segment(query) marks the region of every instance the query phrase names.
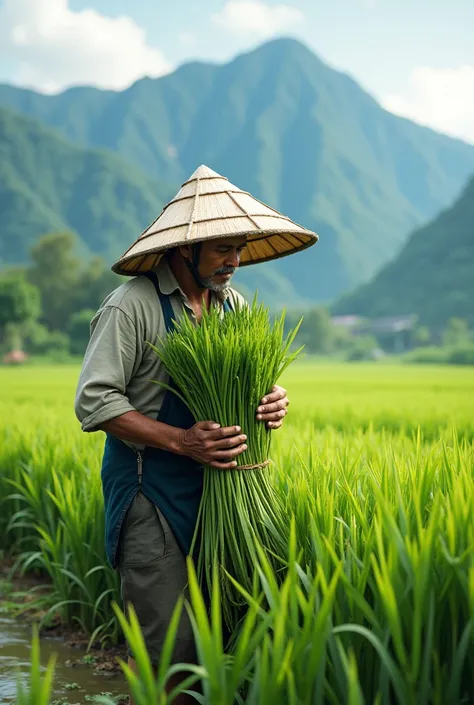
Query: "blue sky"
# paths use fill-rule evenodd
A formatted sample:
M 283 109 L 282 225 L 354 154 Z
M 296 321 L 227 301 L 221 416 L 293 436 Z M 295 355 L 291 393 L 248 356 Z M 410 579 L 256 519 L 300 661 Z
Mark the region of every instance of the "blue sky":
M 474 0 L 298 0 L 184 0 L 172 2 L 152 0 L 0 0 L 0 80 L 49 92 L 61 90 L 70 85 L 89 84 L 107 88 L 122 89 L 144 74 L 159 75 L 191 59 L 223 62 L 275 36 L 293 36 L 302 40 L 331 66 L 348 72 L 386 107 L 435 128 L 474 142 Z

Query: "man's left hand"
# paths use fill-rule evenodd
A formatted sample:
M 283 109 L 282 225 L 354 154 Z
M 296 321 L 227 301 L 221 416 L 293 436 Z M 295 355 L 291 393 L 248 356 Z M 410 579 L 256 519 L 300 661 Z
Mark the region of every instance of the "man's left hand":
M 279 386 L 275 385 L 270 393 L 263 397 L 257 410 L 257 420 L 265 422 L 267 428 L 274 430 L 281 427 L 283 420 L 287 413 L 287 408 L 290 402 L 287 397 L 287 393 L 285 389 Z

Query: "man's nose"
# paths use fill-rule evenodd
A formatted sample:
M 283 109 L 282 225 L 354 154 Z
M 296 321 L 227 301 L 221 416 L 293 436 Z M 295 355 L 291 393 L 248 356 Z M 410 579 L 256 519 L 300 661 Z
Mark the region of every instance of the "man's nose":
M 240 263 L 241 253 L 236 250 L 232 251 L 234 252 L 229 252 L 226 261 L 226 266 L 238 267 Z

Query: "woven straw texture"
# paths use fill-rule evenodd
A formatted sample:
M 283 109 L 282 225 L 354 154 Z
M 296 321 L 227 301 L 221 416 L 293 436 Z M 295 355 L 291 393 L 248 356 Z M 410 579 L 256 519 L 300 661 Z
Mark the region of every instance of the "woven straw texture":
M 164 208 L 160 215 L 139 237 L 117 262 L 111 267 L 115 273 L 132 276 L 143 273 L 156 267 L 164 252 L 179 245 L 228 237 L 247 236 L 247 246 L 243 252 L 240 267 L 282 257 L 304 249 L 315 243 L 319 239 L 316 234 L 302 227 L 232 184 L 224 177 L 205 166 L 200 166 L 183 186 L 175 197 Z

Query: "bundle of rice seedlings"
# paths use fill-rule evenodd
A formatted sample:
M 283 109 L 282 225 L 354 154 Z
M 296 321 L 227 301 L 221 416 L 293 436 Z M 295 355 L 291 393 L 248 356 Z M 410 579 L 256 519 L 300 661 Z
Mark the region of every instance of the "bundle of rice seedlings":
M 180 390 L 180 395 L 197 421 L 212 420 L 223 426 L 238 425 L 247 436 L 247 449 L 237 457 L 237 468 L 222 471 L 205 465 L 203 493 L 191 553 L 199 536 L 197 574 L 203 585 L 209 589 L 212 583 L 212 568 L 215 561 L 221 569 L 223 612 L 228 627 L 232 629 L 238 619 L 238 607 L 243 604 L 241 595 L 226 577 L 226 571 L 242 586 L 251 592 L 255 568 L 259 561 L 257 546 L 262 547 L 276 570 L 280 569 L 287 550 L 288 540 L 288 517 L 284 515 L 281 496 L 277 492 L 269 459 L 271 432 L 262 421 L 256 420 L 256 410 L 264 396 L 269 393 L 285 369 L 297 356 L 300 350 L 290 351 L 301 321 L 285 338 L 284 331 L 284 313 L 271 323 L 266 307 L 254 300 L 251 306 L 237 306 L 233 312 L 223 317 L 214 306 L 208 313 L 204 306 L 200 325 L 194 325 L 187 315 L 175 323 L 175 328 L 158 347 L 152 346 Z

